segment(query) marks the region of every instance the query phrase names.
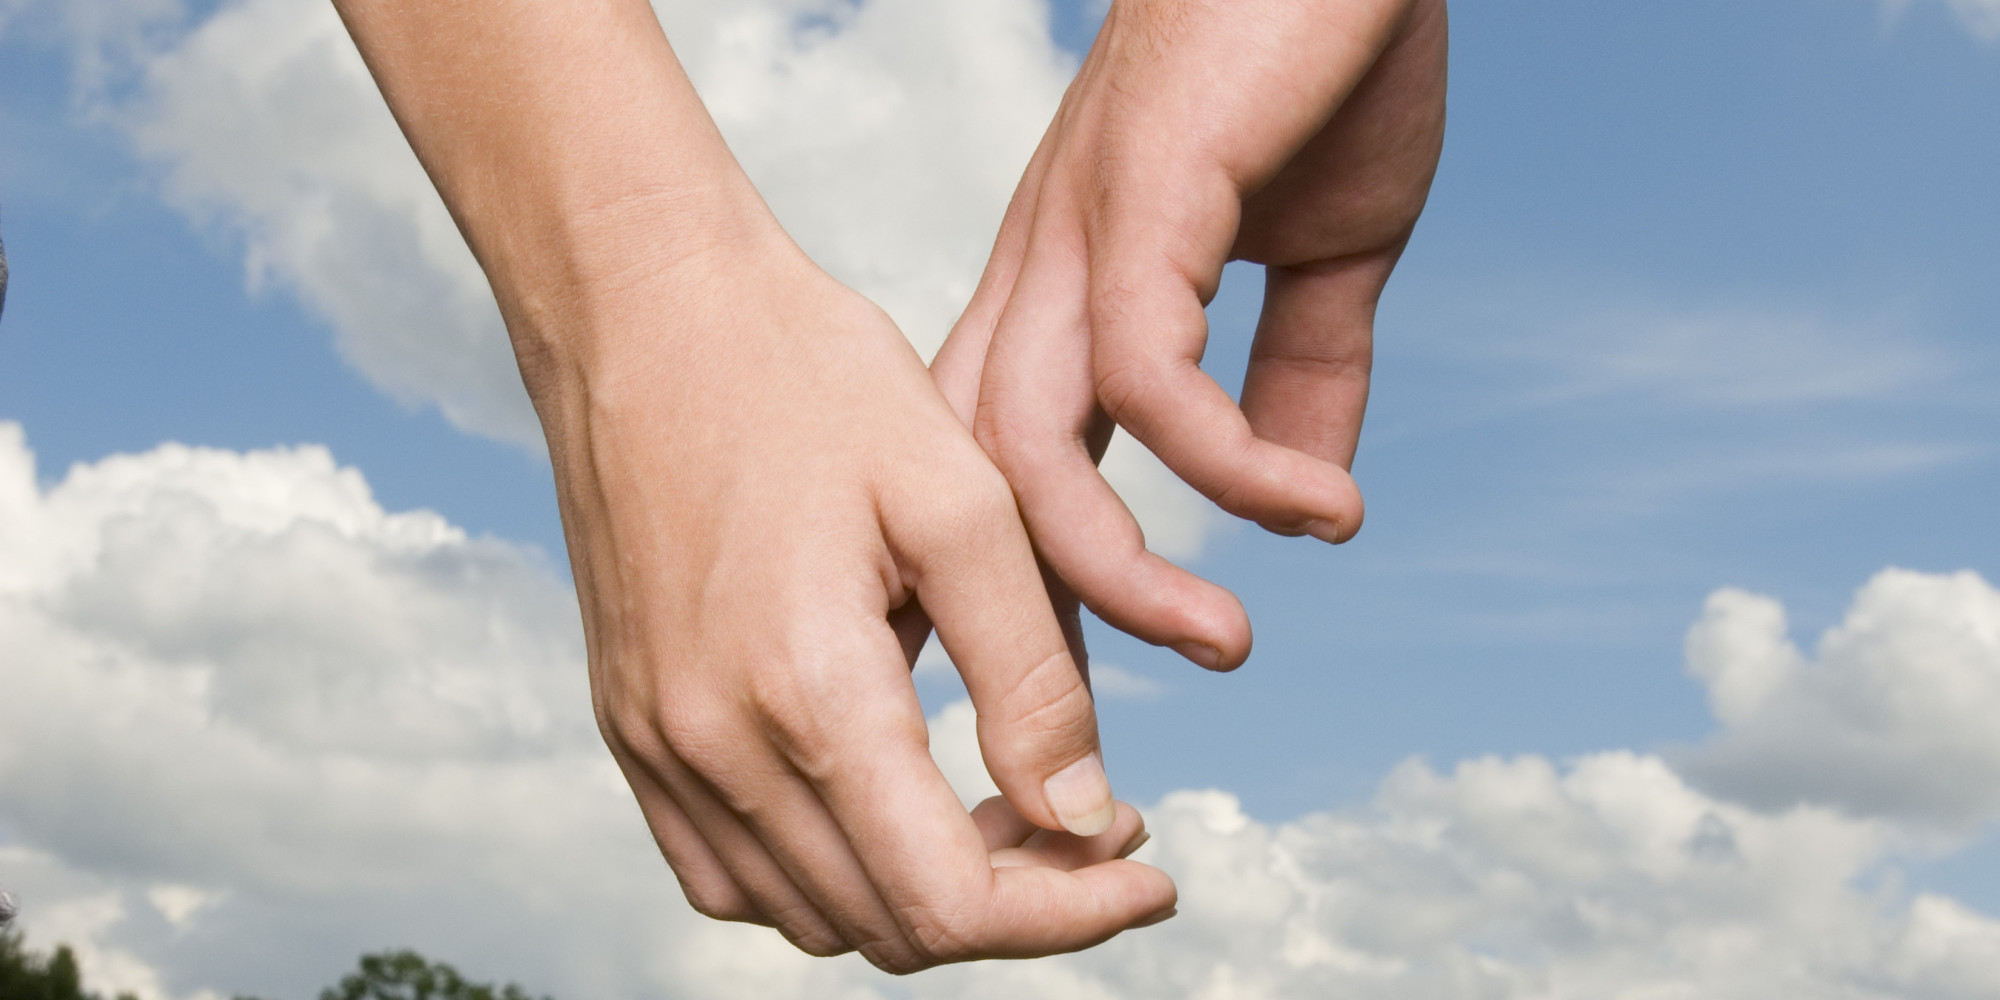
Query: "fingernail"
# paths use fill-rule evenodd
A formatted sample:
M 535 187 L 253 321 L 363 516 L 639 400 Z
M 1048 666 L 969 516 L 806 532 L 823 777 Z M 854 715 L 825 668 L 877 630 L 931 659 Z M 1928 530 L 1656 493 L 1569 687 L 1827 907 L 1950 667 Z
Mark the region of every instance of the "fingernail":
M 1222 661 L 1220 650 L 1205 644 L 1191 641 L 1175 644 L 1171 647 L 1181 655 L 1205 669 L 1214 670 L 1218 669 Z
M 1326 519 L 1312 519 L 1303 525 L 1305 533 L 1330 544 L 1340 544 L 1342 540 L 1340 536 L 1340 527 L 1338 521 Z
M 1149 832 L 1140 830 L 1115 856 L 1119 859 L 1127 859 L 1152 838 Z
M 1065 830 L 1079 836 L 1096 836 L 1108 831 L 1115 818 L 1115 809 L 1110 788 L 1098 754 L 1091 753 L 1048 778 L 1044 787 L 1046 798 L 1055 817 Z
M 1158 924 L 1177 916 L 1177 907 L 1171 907 L 1166 910 L 1143 919 L 1131 925 L 1132 929 L 1144 928 Z

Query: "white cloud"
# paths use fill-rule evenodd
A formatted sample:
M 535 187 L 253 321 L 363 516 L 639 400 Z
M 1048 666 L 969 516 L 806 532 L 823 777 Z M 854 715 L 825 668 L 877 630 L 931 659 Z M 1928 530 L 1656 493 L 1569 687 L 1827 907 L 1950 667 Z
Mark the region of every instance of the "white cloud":
M 317 447 L 239 454 L 173 446 L 78 467 L 44 492 L 16 424 L 0 429 L 0 689 L 0 829 L 11 846 L 46 858 L 41 866 L 7 862 L 0 878 L 21 893 L 30 932 L 111 955 L 143 955 L 163 972 L 160 985 L 117 979 L 147 997 L 252 987 L 226 978 L 313 953 L 305 942 L 328 933 L 354 954 L 398 937 L 436 937 L 430 921 L 449 915 L 447 941 L 504 965 L 506 952 L 480 940 L 555 912 L 576 925 L 578 965 L 595 966 L 594 949 L 632 954 L 685 912 L 651 905 L 677 896 L 591 723 L 574 598 L 541 556 L 495 540 L 470 538 L 428 512 L 389 514 L 373 502 L 365 482 Z M 213 948 L 218 934 L 274 944 L 273 959 L 231 970 Z M 644 964 L 623 960 L 594 984 L 622 994 L 643 981 Z M 84 906 L 95 922 L 58 916 Z
M 1911 477 L 1975 463 L 1994 454 L 1991 445 L 1916 441 L 1870 441 L 1874 429 L 1854 431 L 1814 425 L 1792 440 L 1696 439 L 1666 454 L 1667 448 L 1631 461 L 1620 471 L 1596 476 L 1589 487 L 1596 499 L 1634 510 L 1661 510 L 1687 504 L 1692 497 L 1760 490 L 1906 481 Z
M 1093 662 L 1090 666 L 1090 676 L 1093 695 L 1098 699 L 1124 699 L 1147 700 L 1157 698 L 1165 694 L 1167 688 L 1157 680 L 1109 663 Z
M 276 282 L 330 322 L 343 356 L 379 387 L 407 405 L 436 405 L 457 427 L 532 446 L 540 439 L 486 282 L 384 105 L 330 4 L 306 0 L 249 0 L 230 4 L 159 46 L 89 45 L 137 85 L 100 87 L 91 96 L 99 113 L 127 136 L 140 157 L 160 168 L 166 202 L 193 218 L 241 236 L 252 283 Z
M 109 44 L 108 18 L 88 19 L 89 51 L 106 60 L 132 59 L 141 83 L 132 91 L 100 88 L 99 107 L 164 174 L 169 203 L 244 236 L 253 275 L 275 278 L 328 318 L 349 358 L 377 384 L 406 401 L 439 405 L 461 428 L 528 442 L 536 433 L 483 279 L 383 105 L 331 7 L 316 0 L 237 0 L 161 45 Z M 1008 198 L 1075 65 L 1048 37 L 1046 5 L 1038 0 L 990 0 L 944 5 L 911 0 L 764 0 L 738 4 L 661 0 L 655 7 L 734 150 L 793 234 L 825 267 L 889 309 L 924 352 L 934 350 L 972 290 Z
M 1811 661 L 1790 641 L 1782 608 L 1772 599 L 1734 590 L 1716 592 L 1687 638 L 1689 666 L 1706 684 L 1722 730 L 1688 759 L 1689 773 L 1738 799 L 1773 806 L 1804 800 L 1835 805 L 1856 814 L 1961 827 L 2000 818 L 2000 639 L 2000 592 L 1971 571 L 1940 576 L 1893 569 L 1882 572 L 1860 590 L 1843 623 L 1825 633 Z
M 1501 316 L 1461 317 L 1438 328 L 1452 333 L 1433 342 L 1436 349 L 1462 355 L 1469 347 L 1483 364 L 1514 362 L 1537 368 L 1545 384 L 1528 401 L 1542 405 L 1588 399 L 1640 399 L 1679 407 L 1727 410 L 1908 398 L 1911 393 L 1954 374 L 1953 360 L 1910 331 L 1907 319 L 1891 313 L 1854 316 L 1778 304 L 1665 305 L 1645 302 L 1611 302 L 1550 319 L 1546 303 L 1526 303 L 1506 294 L 1481 298 L 1511 306 L 1511 316 L 1532 318 L 1526 324 Z M 1487 335 L 1467 345 L 1466 329 L 1487 331 Z
M 0 843 L 0 878 L 8 879 L 34 909 L 31 943 L 37 938 L 70 943 L 90 984 L 103 991 L 132 992 L 149 998 L 161 994 L 158 970 L 128 949 L 103 943 L 104 936 L 128 918 L 124 895 L 103 881 L 67 868 L 48 853 Z
M 1413 762 L 1392 773 L 1369 809 L 1268 826 L 1246 818 L 1231 797 L 1219 792 L 1176 792 L 1151 814 L 1157 862 L 1175 872 L 1182 889 L 1181 918 L 1076 960 L 1117 996 L 1179 996 L 1459 998 L 1982 996 L 2000 987 L 2000 970 L 1979 962 L 2000 939 L 2000 925 L 1942 900 L 1893 901 L 1850 884 L 1883 856 L 1882 829 L 1813 808 L 1766 816 L 1691 791 L 1657 758 L 1618 752 L 1590 756 L 1563 768 L 1537 757 L 1467 761 L 1445 775 Z M 1951 916 L 1932 926 L 1933 907 Z
M 1946 0 L 1947 5 L 1971 34 L 1985 42 L 2000 40 L 2000 0 Z M 1899 21 L 1913 4 L 1915 0 L 1882 0 L 1881 9 L 1883 20 L 1887 26 Z
M 540 437 L 486 282 L 388 113 L 333 11 L 323 0 L 237 0 L 196 22 L 169 0 L 93 0 L 65 10 L 79 47 L 86 102 L 160 172 L 162 197 L 183 214 L 242 239 L 251 282 L 286 289 L 331 323 L 341 354 L 379 388 L 407 405 L 435 406 L 459 428 L 540 449 Z M 925 355 L 933 352 L 973 290 L 1008 198 L 1076 64 L 1051 41 L 1045 0 L 869 0 L 760 0 L 744 3 L 662 0 L 654 6 L 738 157 L 799 243 L 831 272 L 886 308 Z M 1106 472 L 1135 509 L 1156 550 L 1176 559 L 1196 556 L 1211 520 L 1206 504 L 1141 448 L 1124 440 L 1107 457 Z
M 1914 786 L 1943 771 L 1958 801 L 1992 804 L 2000 785 L 1971 722 L 1990 718 L 1998 596 L 1978 577 L 1885 572 L 1811 661 L 1789 647 L 1775 604 L 1722 591 L 1690 640 L 1690 666 L 1710 684 L 1723 728 L 1715 760 L 1763 771 L 1763 788 L 1796 779 L 1803 794 L 1747 803 L 1690 785 L 1661 757 L 1616 750 L 1560 764 L 1535 756 L 1399 766 L 1367 805 L 1275 824 L 1254 820 L 1224 791 L 1173 792 L 1148 812 L 1155 838 L 1141 856 L 1175 873 L 1183 892 L 1180 918 L 1074 957 L 941 970 L 892 983 L 854 959 L 811 961 L 760 929 L 706 923 L 688 912 L 590 727 L 573 602 L 535 554 L 461 533 L 431 514 L 383 512 L 360 477 L 314 447 L 243 454 L 172 447 L 81 466 L 44 489 L 15 425 L 0 425 L 0 796 L 0 879 L 21 894 L 32 941 L 76 943 L 94 985 L 156 996 L 309 995 L 365 950 L 404 944 L 560 996 L 1059 998 L 1736 998 L 1942 1000 L 2000 995 L 2000 923 L 1944 896 L 1901 894 L 1893 870 L 1902 852 L 1931 846 L 1923 825 L 1942 797 L 1859 811 L 1880 789 L 1781 766 L 1844 726 Z M 969 801 L 989 793 L 967 704 L 932 719 L 935 756 Z
M 1184 562 L 1200 557 L 1210 533 L 1225 521 L 1209 501 L 1177 476 L 1147 448 L 1120 428 L 1114 435 L 1100 464 L 1101 472 L 1126 503 L 1144 531 L 1147 548 L 1170 559 Z
M 796 0 L 753 4 L 657 3 L 678 51 L 698 50 L 687 57 L 691 73 L 732 147 L 795 238 L 830 271 L 883 305 L 926 355 L 934 351 L 972 293 L 1009 198 L 1076 68 L 1075 59 L 1057 49 L 1050 37 L 1045 0 L 867 0 Z
M 1949 0 L 1950 6 L 1970 31 L 1982 40 L 1990 42 L 2000 38 L 2000 0 Z
M 1988 442 L 1935 431 L 1990 407 L 1990 394 L 1971 377 L 1978 366 L 1923 331 L 1917 311 L 1893 302 L 1846 310 L 1784 302 L 1663 302 L 1652 294 L 1601 290 L 1578 297 L 1573 288 L 1531 283 L 1509 288 L 1453 289 L 1414 330 L 1413 345 L 1433 369 L 1414 406 L 1389 416 L 1375 432 L 1388 439 L 1435 436 L 1520 420 L 1583 431 L 1578 445 L 1599 459 L 1554 470 L 1576 503 L 1654 512 L 1722 494 L 1862 483 L 1881 484 L 1979 463 L 1993 454 Z M 1955 418 L 1912 430 L 1911 422 L 1883 419 L 1928 410 Z
M 961 699 L 948 705 L 928 720 L 932 755 L 963 804 L 969 808 L 986 798 L 1000 793 L 985 767 L 977 741 L 976 714 L 970 701 Z
M 201 911 L 211 908 L 225 898 L 225 894 L 189 886 L 170 883 L 162 883 L 146 889 L 146 898 L 169 924 L 176 929 L 186 929 Z

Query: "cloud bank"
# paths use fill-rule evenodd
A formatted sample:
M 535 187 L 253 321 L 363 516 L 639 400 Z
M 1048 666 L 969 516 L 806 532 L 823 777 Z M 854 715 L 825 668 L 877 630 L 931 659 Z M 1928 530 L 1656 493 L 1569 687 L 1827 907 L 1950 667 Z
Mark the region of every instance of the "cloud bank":
M 93 985 L 158 998 L 311 995 L 363 950 L 401 944 L 563 997 L 1196 998 L 1967 998 L 2000 995 L 2000 922 L 1942 895 L 1901 893 L 1893 876 L 1897 859 L 1935 844 L 1937 825 L 1990 818 L 2000 790 L 1989 726 L 2000 676 L 2000 596 L 1979 577 L 1888 571 L 1868 584 L 1812 662 L 1789 643 L 1775 601 L 1722 590 L 1689 635 L 1689 668 L 1708 685 L 1720 729 L 1688 762 L 1619 749 L 1559 763 L 1535 755 L 1398 766 L 1370 802 L 1274 824 L 1253 819 L 1223 790 L 1176 791 L 1147 810 L 1155 838 L 1140 856 L 1173 872 L 1184 891 L 1180 918 L 1075 956 L 947 969 L 891 981 L 854 959 L 806 960 L 765 930 L 708 923 L 687 910 L 590 726 L 573 600 L 540 555 L 494 539 L 471 538 L 429 512 L 384 512 L 360 475 L 316 447 L 242 453 L 169 446 L 80 466 L 44 487 L 17 425 L 0 425 L 0 769 L 0 880 L 21 895 L 31 941 L 77 943 Z M 934 754 L 968 801 L 990 792 L 964 703 L 933 718 Z

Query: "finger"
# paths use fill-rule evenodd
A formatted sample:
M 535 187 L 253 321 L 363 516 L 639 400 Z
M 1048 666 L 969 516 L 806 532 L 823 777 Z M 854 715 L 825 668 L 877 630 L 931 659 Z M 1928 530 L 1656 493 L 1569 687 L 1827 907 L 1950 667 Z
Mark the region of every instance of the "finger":
M 1003 796 L 993 796 L 981 801 L 970 812 L 990 852 L 1020 849 L 1042 850 L 1042 845 L 1053 843 L 1092 845 L 1089 856 L 1067 866 L 1073 868 L 1115 858 L 1127 857 L 1137 846 L 1136 840 L 1144 835 L 1144 819 L 1134 808 L 1123 802 L 1116 803 L 1117 816 L 1111 829 L 1094 838 L 1079 838 L 1063 832 L 1042 829 L 1020 815 Z
M 1306 266 L 1267 268 L 1265 298 L 1244 384 L 1242 411 L 1260 438 L 1346 468 L 1351 467 L 1368 396 L 1375 305 L 1394 262 L 1394 253 L 1379 253 Z
M 971 816 L 989 852 L 1019 847 L 1042 828 L 1025 818 L 1002 796 L 992 796 L 981 801 L 971 811 Z
M 907 525 L 892 538 L 952 660 L 962 675 L 977 713 L 981 753 L 999 789 L 1025 817 L 1044 827 L 1095 836 L 1110 825 L 1115 815 L 1098 745 L 1094 704 L 1050 601 L 1011 496 L 993 469 L 973 453 L 963 456 L 950 484 L 921 485 L 902 509 L 885 511 L 887 523 Z
M 982 957 L 999 958 L 1033 957 L 1083 949 L 1103 942 L 1123 930 L 1148 925 L 1172 915 L 1178 896 L 1171 878 L 1158 869 L 1128 860 L 1111 860 L 1070 871 L 1038 864 L 992 868 L 994 888 L 981 923 Z M 1068 918 L 1059 922 L 1048 919 L 1049 912 L 1060 912 Z
M 1114 236 L 1130 246 L 1132 256 L 1102 263 L 1092 276 L 1093 367 L 1097 399 L 1107 413 L 1187 482 L 1233 515 L 1336 542 L 1352 535 L 1361 517 L 1360 495 L 1347 471 L 1336 464 L 1258 437 L 1242 411 L 1199 366 L 1208 334 L 1202 291 L 1165 257 L 1152 257 L 1146 249 L 1150 236 Z
M 1098 472 L 1087 449 L 1097 411 L 1089 379 L 1089 345 L 1084 298 L 1087 286 L 1075 255 L 1060 248 L 1076 238 L 1039 232 L 988 353 L 974 433 L 1011 485 L 1037 552 L 1085 604 L 1111 625 L 1151 643 L 1169 646 L 1209 669 L 1232 669 L 1248 657 L 1250 624 L 1235 596 L 1147 551 L 1138 522 Z
M 1081 606 L 1074 592 L 1048 567 L 1042 566 L 1042 576 L 1045 589 L 1072 657 L 1084 669 L 1087 680 L 1087 647 L 1081 620 Z M 920 601 L 914 599 L 889 614 L 888 621 L 902 648 L 907 665 L 914 671 L 919 657 L 933 630 L 929 615 L 923 611 Z
M 1087 648 L 1080 615 L 1081 608 L 1077 596 L 1050 568 L 1042 566 L 1043 584 L 1072 657 L 1081 666 L 1087 666 Z M 889 613 L 888 620 L 902 648 L 906 664 L 914 671 L 919 657 L 933 630 L 931 620 L 919 601 L 913 598 L 904 606 Z
M 791 766 L 744 784 L 750 797 L 741 800 L 740 813 L 770 856 L 850 948 L 864 952 L 871 960 L 908 961 L 912 950 L 901 922 L 877 887 L 878 873 L 865 866 L 858 849 L 863 841 L 877 838 L 873 816 L 861 824 L 843 823 L 834 816 L 818 785 Z M 878 749 L 850 738 L 832 745 L 845 751 L 834 755 L 850 760 L 864 758 Z M 799 750 L 807 741 L 826 742 L 829 731 L 802 738 L 797 732 L 784 741 L 787 756 Z M 851 767 L 818 771 L 823 782 L 836 785 L 856 778 Z M 822 765 L 831 758 L 822 748 L 800 754 L 804 760 Z M 906 807 L 886 815 L 900 818 L 912 815 Z M 909 877 L 913 871 L 893 870 L 889 877 Z M 896 810 L 899 803 L 877 802 L 879 808 Z M 880 731 L 863 729 L 870 741 Z M 918 859 L 904 858 L 903 863 L 914 867 Z M 955 824 L 965 825 L 962 810 Z
M 1081 607 L 1077 595 L 1049 566 L 1038 560 L 1044 588 L 1071 657 L 1083 674 L 1087 686 L 1089 677 L 1088 665 L 1089 661 L 1087 646 L 1081 620 Z
M 1111 828 L 1101 835 L 1085 838 L 1058 831 L 1037 830 L 1018 846 L 995 851 L 991 862 L 997 867 L 1037 865 L 1072 871 L 1111 860 L 1127 857 L 1147 840 L 1143 819 L 1136 809 L 1123 802 L 1118 804 L 1118 815 Z
M 713 919 L 775 926 L 732 876 L 681 809 L 648 773 L 623 755 L 614 753 L 662 855 L 666 858 L 692 908 Z
M 715 787 L 663 745 L 654 752 L 633 752 L 632 758 L 640 779 L 631 782 L 644 807 L 648 793 L 656 796 L 655 805 L 669 805 L 685 819 L 695 836 L 669 827 L 675 847 L 693 853 L 687 841 L 699 840 L 764 919 L 755 921 L 776 927 L 791 943 L 810 954 L 828 956 L 853 950 L 849 934 L 828 918 L 765 846 L 765 841 L 744 822 L 738 803 L 726 803 L 717 793 Z M 706 761 L 708 773 L 723 775 L 727 787 L 753 785 L 740 770 L 721 767 Z M 756 741 L 753 731 L 727 742 L 738 748 Z
M 1031 224 L 1039 201 L 1038 192 L 1050 160 L 1063 117 L 1060 111 L 1038 146 L 1007 209 L 988 260 L 975 293 L 931 363 L 932 377 L 964 425 L 971 426 L 978 399 L 981 375 L 995 327 L 1013 289 L 1026 251 Z

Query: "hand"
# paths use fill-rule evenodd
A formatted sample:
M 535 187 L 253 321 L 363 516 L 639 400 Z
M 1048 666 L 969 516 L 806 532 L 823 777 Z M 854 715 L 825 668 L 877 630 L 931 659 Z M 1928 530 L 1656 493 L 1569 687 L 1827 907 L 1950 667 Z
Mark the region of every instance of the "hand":
M 930 383 L 921 361 L 880 311 L 826 277 L 789 246 L 708 265 L 695 288 L 684 271 L 668 292 L 590 311 L 626 333 L 594 353 L 578 385 L 558 385 L 549 370 L 528 369 L 549 434 L 590 644 L 592 685 L 600 723 L 661 847 L 697 909 L 714 917 L 770 923 L 815 955 L 854 949 L 893 972 L 964 958 L 1035 955 L 1086 947 L 1173 906 L 1174 888 L 1163 872 L 1112 857 L 1142 830 L 1136 811 L 1114 807 L 1101 769 L 1093 707 L 1051 608 L 1006 485 Z M 889 619 L 918 600 L 936 625 L 978 708 L 982 753 L 1012 808 L 990 803 L 976 826 L 929 758 L 924 718 L 908 674 L 923 631 L 894 632 Z M 1031 825 L 1074 833 L 1040 836 L 1048 851 L 1021 854 Z
M 1362 500 L 1349 474 L 1366 400 L 1375 304 L 1423 206 L 1440 152 L 1444 119 L 1446 18 L 1444 0 L 1117 0 L 1012 201 L 980 288 L 932 366 L 939 383 L 1013 487 L 1039 554 L 1093 611 L 1115 626 L 1213 669 L 1231 669 L 1249 655 L 1250 625 L 1234 596 L 1146 551 L 1138 525 L 1094 468 L 1116 421 L 1192 485 L 1227 510 L 1281 534 L 1345 541 L 1361 526 Z M 1198 368 L 1208 334 L 1203 310 L 1230 259 L 1266 265 L 1266 294 L 1239 406 Z
M 855 949 L 891 972 L 973 957 L 1039 955 L 1085 947 L 1171 910 L 1175 888 L 1161 871 L 1120 859 L 1142 830 L 1136 812 L 1114 803 L 1101 764 L 1092 702 L 1042 583 L 1010 491 L 885 315 L 814 267 L 783 233 L 723 144 L 643 0 L 526 4 L 337 0 L 343 18 L 492 284 L 547 436 L 584 621 L 597 718 L 657 840 L 697 909 L 716 917 L 769 923 L 814 954 Z M 966 813 L 933 763 L 909 668 L 928 629 L 929 612 L 977 707 L 982 754 L 1006 801 Z

